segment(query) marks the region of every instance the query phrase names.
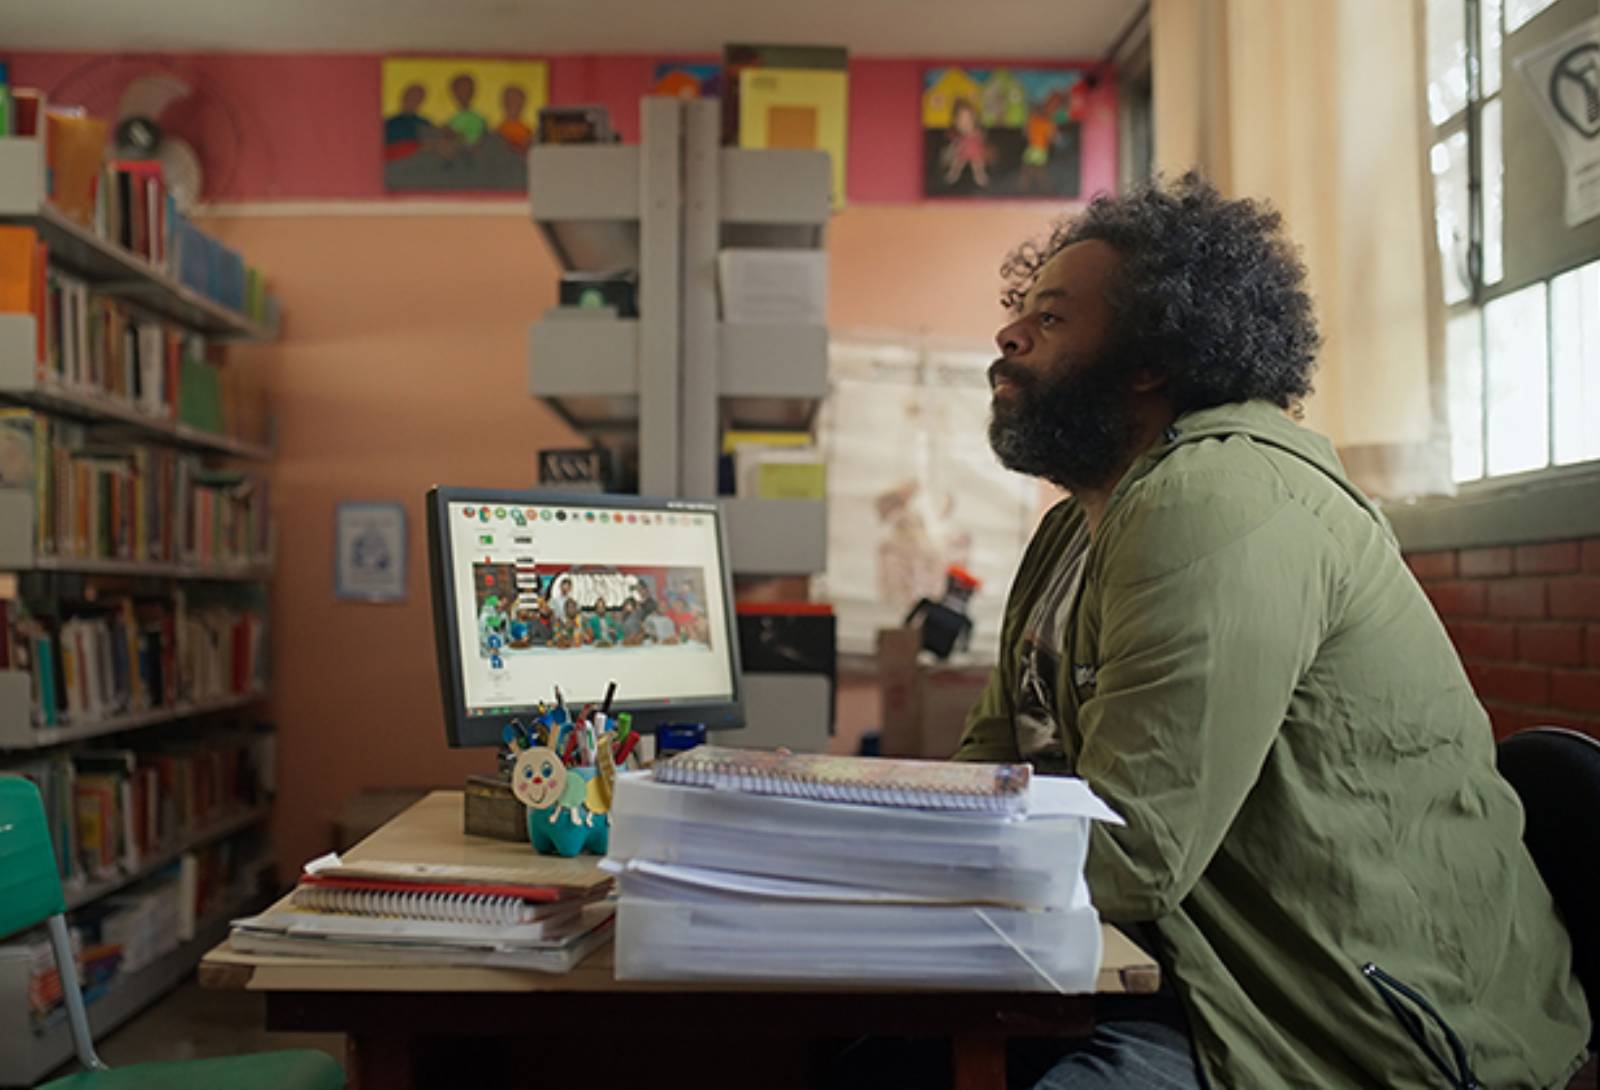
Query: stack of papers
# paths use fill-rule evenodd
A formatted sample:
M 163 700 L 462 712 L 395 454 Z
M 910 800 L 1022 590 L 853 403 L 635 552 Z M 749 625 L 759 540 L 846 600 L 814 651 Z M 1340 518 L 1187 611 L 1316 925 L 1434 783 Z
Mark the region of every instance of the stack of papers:
M 1119 821 L 1080 781 L 1034 777 L 1022 814 L 944 812 L 840 803 L 663 783 L 649 772 L 621 775 L 614 795 L 611 852 L 603 866 L 618 879 L 616 971 L 620 980 L 746 979 L 1069 992 L 1093 990 L 1100 959 L 1100 927 L 1083 879 L 1090 820 Z
M 595 861 L 537 855 L 529 845 L 459 835 L 459 795 L 435 792 L 343 856 L 329 855 L 308 863 L 295 890 L 263 914 L 233 921 L 230 943 L 236 952 L 413 966 L 478 966 L 565 972 L 609 939 L 615 907 L 605 899 L 612 882 Z
M 330 854 L 308 864 L 297 889 L 263 914 L 233 921 L 230 942 L 237 952 L 377 962 L 396 965 L 486 966 L 565 972 L 607 939 L 614 908 L 601 900 L 605 890 L 533 885 L 501 873 L 464 872 L 418 874 L 415 865 L 373 863 L 349 864 Z

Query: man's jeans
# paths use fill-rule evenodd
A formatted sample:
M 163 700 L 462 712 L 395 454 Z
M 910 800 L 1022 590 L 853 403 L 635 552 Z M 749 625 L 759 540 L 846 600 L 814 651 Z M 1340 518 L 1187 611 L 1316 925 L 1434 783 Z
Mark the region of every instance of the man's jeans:
M 1200 1090 L 1203 1085 L 1195 1064 L 1188 1035 L 1180 1029 L 1161 1021 L 1113 1021 L 1100 1023 L 1087 1041 L 1069 1051 L 1034 1084 L 1036 1090 L 1108 1090 L 1130 1088 L 1145 1090 Z
M 1015 1041 L 1008 1051 L 1008 1084 L 1014 1090 L 1203 1090 L 1206 1085 L 1196 1065 L 1181 1009 L 1175 997 L 1153 996 L 1102 997 L 1100 1019 L 1090 1037 L 1080 1040 L 1055 1039 Z M 919 1090 L 949 1086 L 951 1077 L 948 1048 L 935 1041 L 894 1038 L 864 1038 L 836 1055 L 822 1081 L 833 1090 Z

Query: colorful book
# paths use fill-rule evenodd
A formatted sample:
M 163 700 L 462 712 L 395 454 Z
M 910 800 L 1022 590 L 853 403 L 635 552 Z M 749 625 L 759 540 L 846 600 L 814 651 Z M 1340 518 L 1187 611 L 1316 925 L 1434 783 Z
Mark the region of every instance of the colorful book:
M 36 279 L 36 264 L 39 254 L 39 238 L 32 228 L 12 226 L 0 226 L 0 313 L 30 314 L 34 312 L 34 299 Z
M 703 745 L 655 765 L 654 777 L 662 783 L 830 802 L 899 808 L 1020 814 L 1026 810 L 1032 771 L 1028 764 L 988 764 L 803 754 Z
M 109 130 L 106 122 L 90 116 L 80 109 L 52 109 L 47 112 L 48 139 L 46 144 L 51 203 L 70 219 L 84 227 L 91 227 L 94 219 L 95 197 L 105 153 Z

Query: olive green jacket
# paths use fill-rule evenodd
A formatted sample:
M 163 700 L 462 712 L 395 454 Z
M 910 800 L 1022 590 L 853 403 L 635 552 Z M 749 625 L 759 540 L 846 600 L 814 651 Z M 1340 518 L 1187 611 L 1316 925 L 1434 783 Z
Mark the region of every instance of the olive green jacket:
M 1264 402 L 1220 406 L 1182 417 L 1117 485 L 1090 546 L 1056 681 L 1065 765 L 1039 771 L 1077 774 L 1128 821 L 1126 827 L 1095 826 L 1086 871 L 1101 916 L 1148 937 L 1186 1008 L 1201 1066 L 1214 1087 L 1415 1088 L 1449 1086 L 1362 970 L 1369 962 L 1428 998 L 1459 1037 L 1479 1081 L 1492 1090 L 1562 1086 L 1580 1064 L 1589 1026 L 1565 931 L 1521 838 L 1523 815 L 1515 793 L 1495 772 L 1492 731 L 1441 624 L 1403 562 L 1386 521 L 1346 478 L 1330 445 Z M 1071 499 L 1050 511 L 1030 545 L 1010 594 L 997 670 L 967 725 L 958 760 L 1017 760 L 1013 715 L 1022 624 L 1083 515 Z M 1442 1032 L 1423 1014 L 1428 1045 L 1448 1063 L 1452 1056 Z

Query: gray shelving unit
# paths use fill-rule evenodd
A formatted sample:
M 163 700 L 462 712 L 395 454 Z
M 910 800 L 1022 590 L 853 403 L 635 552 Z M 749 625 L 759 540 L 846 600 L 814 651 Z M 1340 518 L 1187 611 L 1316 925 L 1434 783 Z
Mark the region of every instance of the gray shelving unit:
M 126 300 L 142 311 L 217 340 L 270 340 L 276 333 L 186 287 L 163 270 L 61 215 L 45 199 L 45 169 L 39 141 L 0 137 L 0 222 L 32 227 L 49 247 L 50 262 L 88 282 L 96 292 Z M 32 315 L 0 314 L 0 402 L 28 406 L 48 414 L 94 425 L 96 436 L 178 448 L 233 459 L 264 461 L 273 456 L 270 447 L 207 432 L 145 412 L 130 401 L 67 385 L 37 368 L 37 328 Z M 262 692 L 51 726 L 33 723 L 30 677 L 19 670 L 0 670 L 0 771 L 39 751 L 250 707 L 267 697 Z M 140 580 L 262 582 L 270 577 L 271 565 L 202 566 L 35 554 L 35 500 L 29 489 L 0 488 L 0 572 L 126 577 Z M 71 1058 L 73 1050 L 64 1020 L 59 1017 L 40 1033 L 30 1024 L 24 991 L 29 967 L 16 957 L 0 956 L 0 1086 L 31 1086 Z M 226 936 L 228 920 L 260 902 L 254 894 L 199 922 L 195 936 L 144 969 L 118 976 L 89 1010 L 90 1025 L 98 1038 L 171 989 L 193 970 L 202 954 Z M 161 871 L 189 852 L 263 824 L 270 818 L 270 804 L 232 812 L 124 869 L 65 889 L 69 909 L 79 909 Z M 266 856 L 251 865 L 245 883 L 255 890 L 272 860 Z
M 529 153 L 531 215 L 559 263 L 567 270 L 638 269 L 640 317 L 624 320 L 612 312 L 554 308 L 532 326 L 529 337 L 529 390 L 550 403 L 573 427 L 609 445 L 633 445 L 639 455 L 641 493 L 715 499 L 718 444 L 722 427 L 808 427 L 827 388 L 827 329 L 822 326 L 744 326 L 719 320 L 716 257 L 723 247 L 821 248 L 830 214 L 828 161 L 824 152 L 722 148 L 718 102 L 651 98 L 642 101 L 643 140 L 639 146 L 540 146 Z M 734 569 L 744 574 L 789 575 L 820 571 L 825 564 L 826 506 L 809 501 L 738 501 L 727 504 Z
M 642 140 L 639 146 L 540 146 L 529 152 L 529 190 L 531 215 L 562 269 L 580 271 L 638 270 L 639 318 L 626 320 L 611 312 L 555 308 L 534 324 L 529 333 L 528 390 L 553 406 L 574 428 L 612 449 L 637 452 L 642 494 L 715 500 L 720 437 L 724 428 L 808 428 L 827 389 L 828 332 L 824 326 L 738 325 L 720 320 L 716 260 L 721 249 L 764 247 L 821 249 L 831 213 L 829 161 L 822 151 L 732 149 L 722 146 L 719 102 L 652 97 L 641 102 Z M 823 570 L 826 559 L 826 503 L 819 501 L 728 499 L 724 502 L 733 568 L 741 575 L 805 575 Z M 771 681 L 783 675 L 748 675 L 747 714 L 752 723 L 784 723 L 782 744 L 819 750 L 826 742 L 826 686 Z

